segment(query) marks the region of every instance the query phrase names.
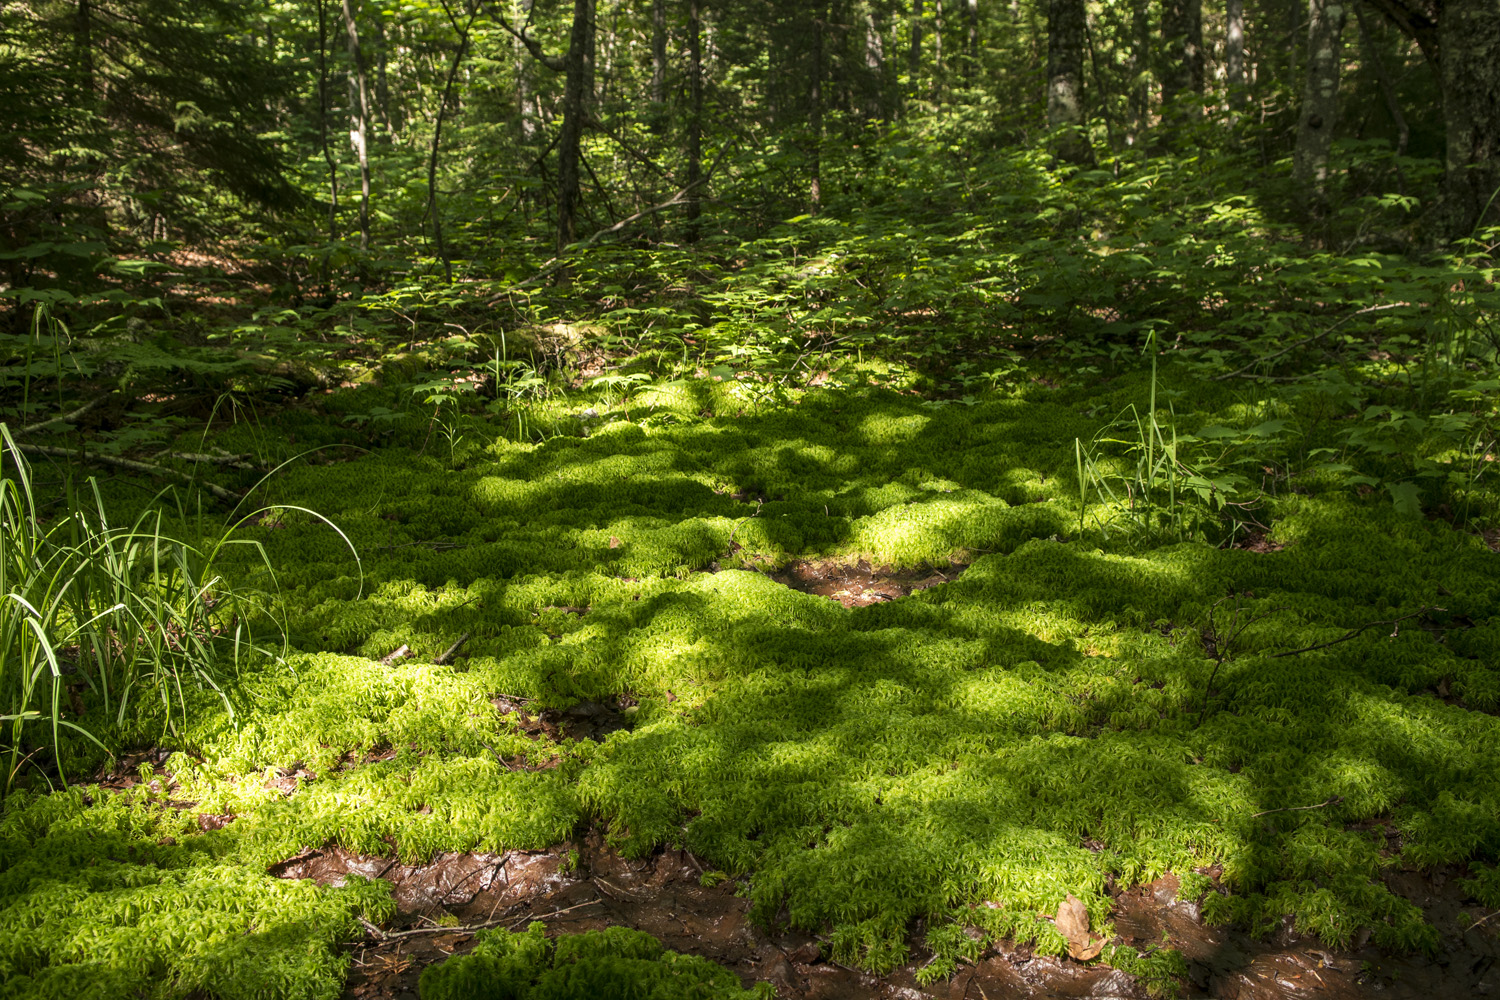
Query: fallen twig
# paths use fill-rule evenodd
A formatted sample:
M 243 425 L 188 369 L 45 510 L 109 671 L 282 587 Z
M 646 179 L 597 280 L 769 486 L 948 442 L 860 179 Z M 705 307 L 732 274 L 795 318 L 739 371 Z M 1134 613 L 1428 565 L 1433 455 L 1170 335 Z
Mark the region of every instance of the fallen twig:
M 1366 307 L 1355 311 L 1342 318 L 1321 332 L 1293 343 L 1280 350 L 1260 358 L 1230 373 L 1214 376 L 1215 380 L 1227 380 L 1325 337 L 1360 315 L 1403 307 L 1409 307 L 1412 303 L 1398 302 Z
M 444 652 L 433 660 L 433 665 L 447 665 L 459 651 L 461 648 L 472 636 L 472 632 L 466 632 Z
M 1387 624 L 1396 625 L 1403 621 L 1423 615 L 1430 611 L 1441 611 L 1446 609 L 1429 606 L 1425 606 L 1419 610 L 1395 619 L 1371 622 L 1354 629 L 1336 639 L 1293 650 L 1272 654 L 1271 658 L 1277 658 L 1296 655 L 1329 647 L 1343 642 L 1353 638 L 1370 628 Z M 1391 634 L 1394 639 L 1399 629 Z
M 74 459 L 128 470 L 162 478 L 175 478 L 194 485 L 198 485 L 223 502 L 234 504 L 239 502 L 241 498 L 231 491 L 182 472 L 140 461 L 61 447 L 25 444 L 17 442 L 16 446 L 24 453 L 64 459 Z
M 1267 810 L 1252 814 L 1252 819 L 1271 814 L 1292 811 L 1302 811 L 1319 809 L 1338 804 L 1344 800 L 1337 794 L 1322 802 L 1314 805 L 1286 807 Z
M 19 437 L 42 429 L 58 423 L 71 423 L 110 398 L 110 394 L 106 393 L 95 398 L 77 409 L 66 414 L 61 415 L 17 429 L 12 432 L 12 437 Z

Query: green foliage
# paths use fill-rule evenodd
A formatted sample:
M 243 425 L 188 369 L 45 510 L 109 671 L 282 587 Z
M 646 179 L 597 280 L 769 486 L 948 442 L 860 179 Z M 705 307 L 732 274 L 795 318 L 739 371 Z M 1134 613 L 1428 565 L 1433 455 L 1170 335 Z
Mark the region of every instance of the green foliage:
M 620 927 L 562 936 L 551 942 L 546 936 L 544 923 L 533 922 L 526 932 L 483 931 L 475 950 L 424 970 L 419 986 L 422 1000 L 672 1000 L 767 1000 L 775 994 L 767 985 L 745 991 L 734 974 L 702 958 L 670 952 L 650 935 Z

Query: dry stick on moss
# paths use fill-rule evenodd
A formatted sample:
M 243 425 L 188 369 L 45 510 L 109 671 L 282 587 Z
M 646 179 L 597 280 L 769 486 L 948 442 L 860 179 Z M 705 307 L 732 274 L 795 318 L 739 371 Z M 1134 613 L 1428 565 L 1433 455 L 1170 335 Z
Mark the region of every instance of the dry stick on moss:
M 409 645 L 403 644 L 396 649 L 379 660 L 382 666 L 391 666 L 395 661 L 412 655 Z
M 12 432 L 12 437 L 20 437 L 59 423 L 71 423 L 109 399 L 112 394 L 106 393 L 95 398 L 72 412 L 55 417 L 17 429 Z
M 1321 339 L 1327 336 L 1358 316 L 1392 309 L 1412 306 L 1407 302 L 1397 302 L 1362 308 L 1344 317 L 1319 333 L 1295 342 L 1280 350 L 1260 358 L 1232 372 L 1213 377 L 1217 380 L 1224 380 L 1234 377 Z
M 466 632 L 444 652 L 433 660 L 433 665 L 447 665 L 463 646 L 472 636 L 472 632 Z
M 1335 795 L 1322 802 L 1314 805 L 1285 807 L 1267 810 L 1253 814 L 1251 818 L 1256 818 L 1281 812 L 1315 810 L 1338 804 L 1343 801 L 1342 796 Z
M 1400 622 L 1424 615 L 1430 611 L 1443 611 L 1447 609 L 1431 606 L 1425 606 L 1416 611 L 1399 617 L 1395 619 L 1369 622 L 1350 631 L 1336 639 L 1293 650 L 1272 654 L 1271 658 L 1280 658 L 1317 650 L 1329 647 L 1351 639 L 1371 628 L 1389 624 L 1398 626 Z M 1399 631 L 1398 629 L 1391 634 L 1393 639 Z
M 200 487 L 225 503 L 236 504 L 241 500 L 240 496 L 224 488 L 173 469 L 134 460 L 58 447 L 18 443 L 16 447 L 28 454 L 67 459 L 81 459 L 86 462 L 110 466 L 161 478 L 175 478 Z

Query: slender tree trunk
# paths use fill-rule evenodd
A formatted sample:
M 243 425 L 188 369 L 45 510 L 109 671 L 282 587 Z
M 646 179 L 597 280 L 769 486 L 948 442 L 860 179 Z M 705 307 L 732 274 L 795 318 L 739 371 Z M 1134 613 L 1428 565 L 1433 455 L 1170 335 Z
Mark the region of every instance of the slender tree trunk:
M 1236 110 L 1242 108 L 1245 102 L 1244 57 L 1244 13 L 1243 0 L 1226 0 L 1226 55 L 1225 64 L 1230 107 Z
M 567 54 L 563 112 L 564 118 L 558 145 L 558 209 L 557 248 L 560 252 L 576 240 L 576 219 L 581 187 L 580 182 L 581 139 L 592 75 L 593 6 L 591 0 L 575 0 L 569 50 Z
M 1130 141 L 1133 145 L 1135 137 L 1147 128 L 1150 105 L 1150 85 L 1147 76 L 1152 59 L 1151 34 L 1148 0 L 1131 0 L 1131 47 L 1129 61 L 1131 80 L 1129 92 L 1129 104 L 1132 123 Z
M 651 102 L 659 108 L 665 104 L 666 98 L 667 42 L 666 0 L 653 0 L 652 13 L 652 53 Z
M 443 267 L 446 282 L 452 284 L 452 271 L 443 237 L 436 176 L 442 131 L 448 105 L 451 98 L 456 77 L 466 55 L 470 40 L 470 32 L 478 9 L 476 5 L 470 10 L 467 22 L 460 29 L 455 19 L 452 23 L 459 34 L 459 45 L 446 78 L 435 119 L 428 164 L 428 198 L 427 211 L 431 218 L 435 248 Z
M 1174 104 L 1190 95 L 1202 94 L 1204 87 L 1204 65 L 1202 45 L 1201 0 L 1164 0 L 1162 15 L 1162 33 L 1165 44 L 1165 61 L 1162 74 L 1162 98 L 1164 109 L 1170 110 Z M 1194 101 L 1190 113 L 1201 111 L 1196 105 L 1201 102 Z
M 96 85 L 92 38 L 92 16 L 90 0 L 78 0 L 74 24 L 74 49 L 78 67 L 81 88 L 91 102 L 94 98 Z
M 368 156 L 369 98 L 367 75 L 354 12 L 350 0 L 342 0 L 349 55 L 354 67 L 354 73 L 350 78 L 351 129 L 350 141 L 357 154 L 361 179 L 360 226 L 360 246 L 362 250 L 369 247 L 369 213 L 370 177 Z
M 529 65 L 524 45 L 517 39 L 513 39 L 513 46 L 515 50 L 515 71 L 517 108 L 520 138 L 523 143 L 530 143 L 536 140 L 540 127 L 533 108 L 533 91 Z M 523 24 L 529 23 L 534 0 L 520 0 L 516 6 L 520 14 L 524 15 Z
M 1083 69 L 1086 23 L 1086 0 L 1048 0 L 1048 73 L 1047 110 L 1049 127 L 1058 130 L 1053 140 L 1053 153 L 1064 161 L 1079 164 L 1093 162 L 1092 150 L 1081 130 L 1084 122 L 1083 107 Z
M 937 96 L 941 91 L 944 72 L 944 50 L 943 46 L 944 18 L 943 0 L 934 0 L 934 29 L 933 33 L 934 53 L 934 95 Z
M 908 57 L 908 90 L 915 94 L 921 65 L 922 40 L 923 32 L 924 0 L 913 0 L 911 9 L 910 26 L 910 45 Z
M 1399 102 L 1394 82 L 1389 75 L 1379 52 L 1377 42 L 1370 30 L 1361 4 L 1356 3 L 1354 7 L 1360 39 L 1362 57 L 1367 58 L 1377 78 L 1388 112 L 1397 131 L 1396 154 L 1404 157 L 1409 141 L 1410 131 Z
M 872 9 L 865 23 L 864 58 L 866 81 L 863 111 L 866 117 L 872 119 L 884 119 L 889 115 L 885 61 L 884 16 L 877 3 Z
M 372 20 L 374 40 L 375 60 L 374 109 L 380 120 L 389 133 L 395 131 L 395 120 L 390 112 L 387 74 L 388 66 L 386 36 L 383 18 L 378 16 Z
M 687 0 L 689 61 L 690 101 L 691 107 L 688 134 L 688 150 L 687 181 L 690 188 L 686 209 L 688 241 L 695 242 L 699 237 L 701 206 L 700 192 L 701 168 L 701 148 L 703 112 L 702 27 L 700 16 L 700 0 Z
M 965 61 L 964 76 L 966 85 L 972 86 L 977 76 L 979 57 L 979 29 L 980 21 L 978 0 L 964 0 L 967 27 L 965 51 Z
M 823 129 L 823 92 L 825 29 L 827 14 L 826 9 L 814 13 L 813 40 L 813 61 L 810 99 L 811 103 L 809 120 L 812 146 L 810 197 L 811 210 L 815 215 L 821 208 L 821 153 Z
M 319 116 L 318 121 L 321 147 L 328 170 L 330 197 L 328 220 L 329 241 L 337 240 L 337 216 L 339 199 L 338 172 L 329 142 L 327 117 L 328 113 L 328 100 L 327 96 L 328 82 L 327 59 L 328 37 L 325 0 L 317 0 L 319 33 L 318 64 L 319 73 L 318 84 Z
M 1307 43 L 1307 67 L 1299 126 L 1293 158 L 1294 175 L 1306 209 L 1315 217 L 1326 216 L 1329 153 L 1337 120 L 1341 44 L 1346 11 L 1342 0 L 1309 0 L 1309 25 Z

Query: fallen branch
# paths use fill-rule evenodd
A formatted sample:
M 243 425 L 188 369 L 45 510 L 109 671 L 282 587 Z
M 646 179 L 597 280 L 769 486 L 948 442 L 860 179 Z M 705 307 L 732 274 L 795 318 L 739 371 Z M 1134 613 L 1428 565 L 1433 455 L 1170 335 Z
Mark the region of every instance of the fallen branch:
M 169 458 L 196 463 L 208 463 L 222 465 L 237 469 L 252 470 L 258 468 L 246 460 L 249 456 L 245 455 L 215 454 L 164 451 L 157 454 L 156 458 Z
M 58 423 L 71 423 L 103 403 L 110 398 L 110 394 L 106 393 L 95 398 L 72 412 L 55 417 L 17 429 L 11 433 L 13 437 L 23 436 Z
M 1214 376 L 1215 380 L 1225 380 L 1236 376 L 1323 338 L 1327 336 L 1360 315 L 1389 310 L 1395 308 L 1410 307 L 1412 303 L 1398 302 L 1366 307 L 1349 314 L 1322 331 L 1254 361 L 1230 373 Z
M 1337 794 L 1322 802 L 1314 805 L 1286 807 L 1267 810 L 1253 814 L 1251 818 L 1256 818 L 1267 815 L 1284 812 L 1313 810 L 1325 808 L 1329 806 L 1339 804 L 1344 800 Z
M 472 636 L 472 632 L 466 632 L 444 652 L 433 660 L 433 664 L 441 666 L 446 665 L 454 658 L 461 648 Z
M 134 460 L 58 447 L 17 443 L 17 447 L 24 453 L 64 459 L 75 459 L 141 473 L 159 478 L 175 478 L 204 489 L 224 503 L 237 504 L 241 498 L 236 494 L 224 488 L 172 469 Z
M 398 660 L 412 655 L 409 645 L 403 644 L 395 650 L 380 659 L 380 665 L 389 667 Z
M 1397 626 L 1401 622 L 1423 615 L 1430 611 L 1442 611 L 1447 609 L 1424 606 L 1423 608 L 1395 619 L 1371 622 L 1354 629 L 1339 638 L 1294 650 L 1274 654 L 1269 658 L 1278 658 L 1290 656 L 1326 648 L 1351 639 L 1371 628 L 1388 624 Z M 1392 633 L 1392 639 L 1400 631 L 1398 629 Z

